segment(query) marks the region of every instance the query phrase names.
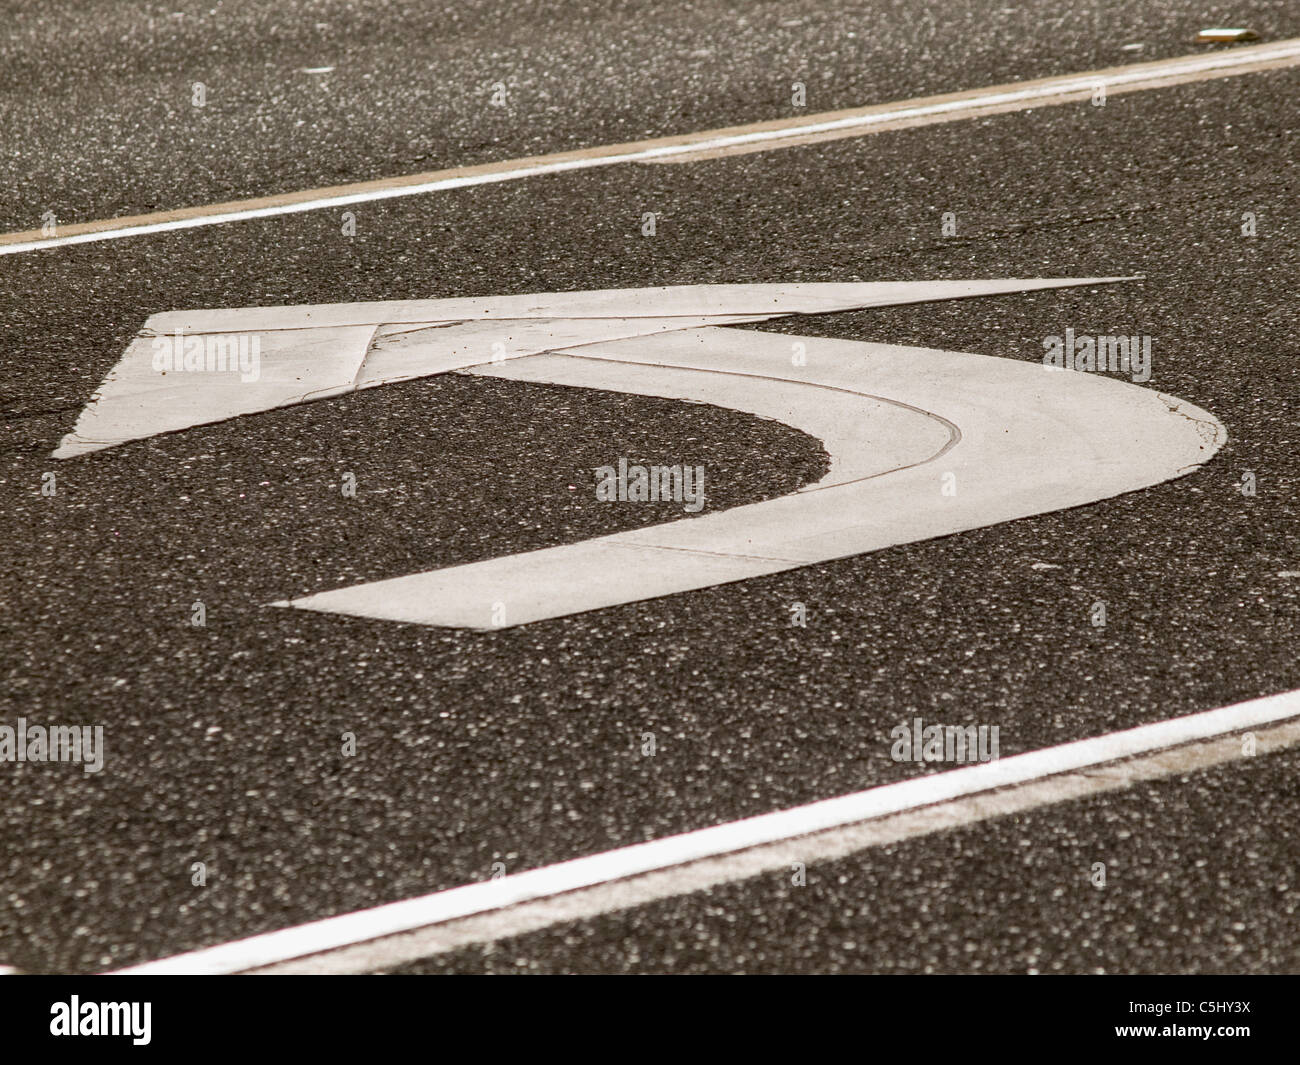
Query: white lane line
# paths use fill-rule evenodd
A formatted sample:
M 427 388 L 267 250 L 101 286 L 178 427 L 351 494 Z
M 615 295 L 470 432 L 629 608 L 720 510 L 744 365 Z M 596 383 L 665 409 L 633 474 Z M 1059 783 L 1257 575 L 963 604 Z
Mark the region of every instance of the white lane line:
M 1108 95 L 1119 95 L 1294 65 L 1300 60 L 1292 41 L 1279 46 L 1267 46 L 1269 54 L 1251 59 L 1243 64 L 1217 62 L 1225 56 L 1196 56 L 1030 82 L 930 99 L 912 104 L 889 104 L 832 120 L 819 122 L 805 129 L 793 129 L 780 136 L 770 135 L 748 141 L 735 141 L 664 155 L 645 161 L 655 163 L 690 163 L 719 157 L 803 145 L 878 132 L 898 130 L 1029 109 L 1092 100 L 1101 89 Z
M 1089 97 L 1101 86 L 1110 94 L 1140 91 L 1189 81 L 1210 79 L 1300 64 L 1300 38 L 1276 43 L 1144 63 L 889 104 L 647 140 L 333 187 L 64 226 L 62 235 L 43 237 L 39 229 L 0 235 L 0 255 L 298 213 L 619 164 L 660 162 L 725 152 L 787 146 L 804 138 L 871 132 L 896 125 L 969 118 L 993 112 L 1061 104 Z
M 1243 758 L 1241 735 L 1230 735 L 1172 748 L 1100 768 L 1067 773 L 736 852 L 516 905 L 253 970 L 255 974 L 314 974 L 365 973 L 392 968 L 474 944 L 498 941 L 568 922 L 574 922 L 766 874 L 778 873 L 783 884 L 794 862 L 813 867 L 869 849 L 1072 800 L 1095 796 L 1173 775 L 1183 775 Z M 1257 755 L 1266 755 L 1300 743 L 1300 718 L 1254 732 Z
M 294 961 L 518 907 L 638 878 L 898 815 L 924 816 L 927 808 L 968 799 L 963 821 L 936 815 L 937 827 L 948 827 L 1000 812 L 998 789 L 1046 784 L 1059 775 L 1076 774 L 1058 797 L 1070 798 L 1196 767 L 1246 757 L 1243 744 L 1184 757 L 1172 749 L 1300 718 L 1300 691 L 1292 691 L 977 765 L 928 775 L 802 806 L 631 846 L 323 920 L 117 970 L 118 974 L 231 974 L 278 967 Z M 1286 746 L 1300 738 L 1300 729 L 1272 730 L 1276 741 Z M 419 955 L 406 950 L 384 954 L 380 964 L 394 964 Z M 820 859 L 814 840 L 805 840 L 803 861 Z M 688 877 L 670 895 L 702 886 Z M 1135 769 L 1123 760 L 1159 755 Z M 630 902 L 613 899 L 612 910 L 639 901 L 633 891 Z M 555 920 L 573 919 L 575 915 L 561 906 Z M 500 913 L 500 927 L 510 929 L 510 913 Z M 479 938 L 497 938 L 489 929 Z

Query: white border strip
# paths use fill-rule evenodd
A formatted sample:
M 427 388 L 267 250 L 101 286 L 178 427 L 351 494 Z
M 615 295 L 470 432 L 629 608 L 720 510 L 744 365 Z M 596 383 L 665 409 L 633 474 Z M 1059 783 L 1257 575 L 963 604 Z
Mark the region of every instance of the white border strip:
M 794 808 L 632 846 L 289 928 L 118 970 L 120 974 L 162 975 L 239 973 L 536 900 L 977 794 L 1273 723 L 1300 716 L 1300 694 L 1297 690 L 951 771 L 936 773 Z
M 1198 74 L 1211 77 L 1228 72 L 1243 72 L 1272 63 L 1300 58 L 1300 38 L 1276 44 L 1140 64 L 1119 73 L 1098 72 L 1045 79 L 1021 90 L 1001 86 L 956 99 L 914 106 L 892 105 L 840 118 L 711 137 L 691 134 L 669 143 L 611 154 L 600 154 L 600 149 L 547 162 L 546 158 L 520 165 L 501 164 L 499 169 L 405 185 L 395 185 L 314 199 L 168 220 L 0 245 L 0 255 L 264 218 L 502 182 L 550 174 L 630 163 L 661 161 L 668 158 L 742 147 L 859 128 L 866 132 L 873 126 L 904 120 L 979 113 L 991 107 L 1024 108 L 1049 102 L 1064 103 L 1060 96 L 1091 95 L 1098 86 L 1121 91 L 1160 87 L 1169 77 L 1189 80 Z

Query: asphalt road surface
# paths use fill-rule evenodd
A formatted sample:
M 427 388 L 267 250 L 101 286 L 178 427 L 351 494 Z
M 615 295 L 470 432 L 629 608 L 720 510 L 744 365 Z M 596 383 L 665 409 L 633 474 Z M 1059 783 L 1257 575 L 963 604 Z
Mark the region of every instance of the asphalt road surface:
M 356 205 L 353 237 L 335 208 L 0 256 L 0 722 L 103 725 L 105 768 L 0 761 L 0 963 L 36 973 L 114 969 L 952 768 L 892 760 L 890 730 L 910 720 L 998 726 L 1002 758 L 1300 688 L 1300 358 L 1297 68 L 1288 67 L 1089 101 L 675 165 L 621 165 Z M 818 440 L 780 423 L 717 407 L 566 387 L 447 374 L 193 428 L 61 462 L 49 456 L 148 315 L 174 309 L 420 299 L 665 285 L 1131 275 L 1142 281 L 776 320 L 748 328 L 1042 361 L 1043 337 L 1074 331 L 1152 336 L 1152 387 L 1206 409 L 1228 428 L 1225 447 L 1191 475 L 1093 504 L 699 591 L 484 633 L 275 609 L 268 602 L 580 540 L 681 517 L 677 505 L 609 506 L 595 499 L 592 471 L 619 458 L 708 469 L 707 514 L 787 494 L 822 477 L 829 461 Z M 42 3 L 8 13 L 0 39 L 0 224 L 12 232 L 183 207 L 793 116 L 791 83 L 804 82 L 811 113 L 1204 52 L 1191 38 L 1206 25 L 1251 26 L 1265 43 L 1300 36 L 1293 5 L 1165 3 L 837 3 L 314 3 L 207 3 Z M 377 968 L 426 972 L 1293 972 L 1300 969 L 1297 752 L 1282 749 L 811 862 L 801 886 L 783 869 Z

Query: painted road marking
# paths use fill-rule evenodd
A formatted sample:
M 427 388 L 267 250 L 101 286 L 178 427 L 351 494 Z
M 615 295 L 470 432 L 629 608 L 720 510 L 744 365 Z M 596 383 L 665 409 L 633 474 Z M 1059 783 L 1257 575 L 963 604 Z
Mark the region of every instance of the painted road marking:
M 123 975 L 233 974 L 254 971 L 367 971 L 397 965 L 471 943 L 489 941 L 750 877 L 798 861 L 809 863 L 838 857 L 876 845 L 966 825 L 990 818 L 1263 754 L 1300 743 L 1300 691 L 1293 691 L 967 767 L 935 773 L 834 798 L 305 924 L 118 970 Z M 1252 756 L 1239 733 L 1257 729 Z
M 1208 460 L 1227 438 L 1214 416 L 1172 397 L 1099 375 L 1047 371 L 1040 365 L 999 357 L 709 327 L 593 345 L 471 370 L 475 374 L 704 402 L 781 420 L 819 438 L 832 456 L 832 469 L 821 481 L 784 497 L 575 543 L 331 590 L 276 605 L 416 624 L 478 629 L 503 628 L 710 587 L 1084 504 L 1186 475 Z M 790 365 L 795 340 L 806 347 L 806 365 Z
M 67 458 L 168 432 L 399 381 L 580 345 L 672 330 L 760 321 L 770 318 L 1111 282 L 1128 278 L 1094 278 L 680 286 L 408 301 L 176 311 L 151 316 L 91 399 L 52 457 Z M 230 355 L 257 337 L 259 353 L 256 380 L 230 367 Z M 178 352 L 195 360 L 193 369 L 178 372 L 166 362 Z M 226 371 L 207 370 L 207 356 L 225 358 Z
M 716 155 L 793 146 L 810 142 L 1091 99 L 1100 88 L 1113 95 L 1300 65 L 1300 38 L 1222 52 L 1146 62 L 1033 81 L 1015 82 L 957 93 L 693 133 L 397 177 L 62 226 L 56 235 L 45 237 L 39 229 L 0 235 L 0 255 L 269 217 L 627 163 L 691 161 Z
M 1108 96 L 1169 87 L 1181 84 L 1291 66 L 1300 61 L 1294 47 L 1299 41 L 1281 42 L 1279 51 L 1257 56 L 1245 65 L 1220 66 L 1198 62 L 1196 56 L 1105 69 L 1083 74 L 1025 82 L 819 116 L 806 128 L 791 129 L 782 135 L 769 134 L 765 139 L 737 140 L 692 150 L 660 155 L 645 162 L 659 164 L 678 164 L 854 137 L 1025 110 L 1094 100 L 1101 90 Z M 1198 57 L 1209 61 L 1225 55 Z
M 705 320 L 759 320 L 785 314 L 1119 280 L 1115 278 L 829 285 L 731 286 L 534 295 L 491 299 L 186 312 L 153 316 L 54 454 L 68 457 L 185 427 L 449 370 L 717 404 L 786 422 L 819 438 L 832 457 L 821 481 L 779 499 L 573 544 L 336 589 L 271 605 L 409 623 L 479 630 L 508 627 L 715 586 L 1096 501 L 1184 475 L 1207 461 L 1227 438 L 1214 416 L 1174 398 L 1097 375 L 1048 371 L 1039 365 L 989 356 L 701 327 Z M 204 368 L 205 356 L 251 337 L 267 337 L 265 367 Z M 177 368 L 182 349 L 193 368 Z

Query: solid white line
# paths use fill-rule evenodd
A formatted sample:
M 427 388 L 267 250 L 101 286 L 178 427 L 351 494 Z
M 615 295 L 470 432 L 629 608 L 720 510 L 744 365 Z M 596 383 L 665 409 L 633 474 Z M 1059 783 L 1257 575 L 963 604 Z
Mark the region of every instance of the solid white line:
M 240 973 L 590 887 L 766 845 L 1061 774 L 1083 770 L 1169 748 L 1300 717 L 1300 691 L 1292 691 L 978 765 L 924 776 L 790 809 L 636 845 L 257 936 L 122 969 L 117 973 L 159 975 Z
M 1198 74 L 1210 77 L 1239 68 L 1243 71 L 1262 64 L 1300 57 L 1300 40 L 1288 40 L 1274 45 L 1139 64 L 1118 73 L 1097 72 L 1041 80 L 1024 89 L 999 88 L 954 99 L 908 107 L 894 105 L 846 117 L 712 137 L 689 134 L 670 143 L 609 154 L 569 153 L 566 157 L 504 166 L 484 172 L 442 178 L 422 183 L 384 187 L 302 201 L 229 211 L 0 245 L 0 255 L 305 212 L 626 163 L 650 162 L 724 149 L 788 141 L 793 138 L 858 128 L 869 133 L 870 127 L 910 119 L 978 113 L 990 107 L 1034 106 L 1064 95 L 1091 95 L 1098 86 L 1123 91 L 1145 86 L 1158 87 L 1162 80 L 1175 77 L 1187 80 Z
M 761 894 L 779 886 L 796 863 L 819 881 L 835 872 L 832 862 L 876 848 L 948 831 L 966 830 L 982 822 L 1102 795 L 1175 776 L 1183 777 L 1246 758 L 1243 734 L 1228 734 L 1150 753 L 1097 768 L 1087 768 L 977 794 L 569 892 L 255 969 L 257 975 L 319 975 L 381 972 L 474 945 L 500 942 L 559 925 L 589 921 L 604 914 L 622 914 L 613 920 L 625 925 L 629 910 L 748 879 L 748 894 Z M 1257 758 L 1300 745 L 1300 717 L 1249 732 Z M 776 872 L 780 879 L 758 881 Z M 889 863 L 897 856 L 883 856 L 880 860 Z

